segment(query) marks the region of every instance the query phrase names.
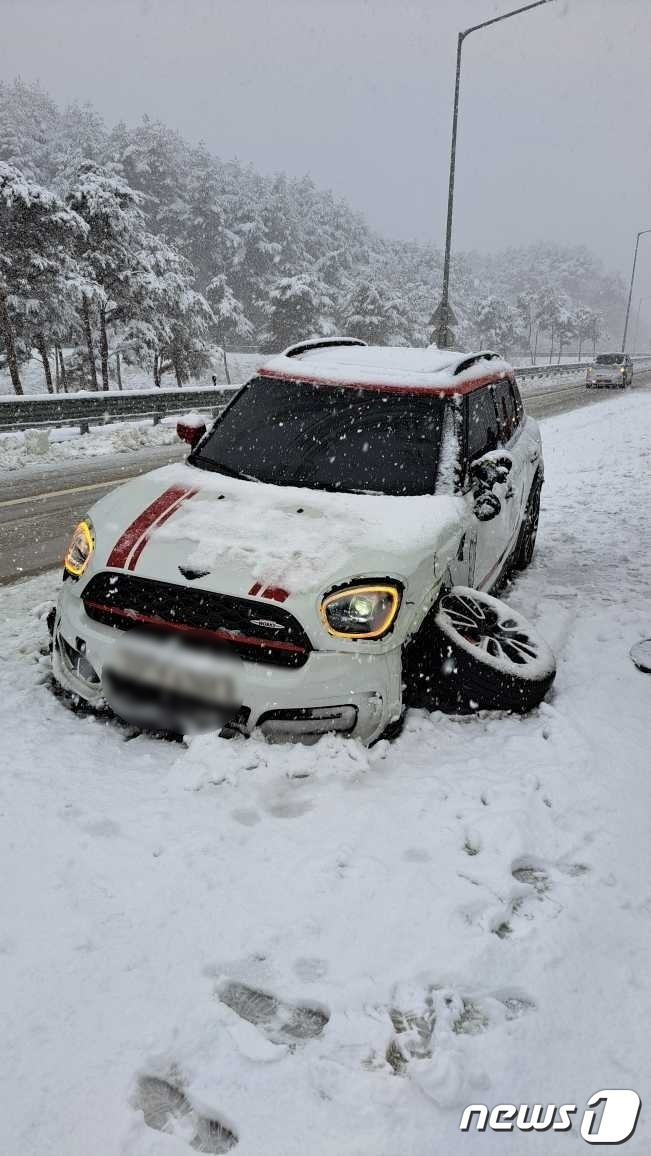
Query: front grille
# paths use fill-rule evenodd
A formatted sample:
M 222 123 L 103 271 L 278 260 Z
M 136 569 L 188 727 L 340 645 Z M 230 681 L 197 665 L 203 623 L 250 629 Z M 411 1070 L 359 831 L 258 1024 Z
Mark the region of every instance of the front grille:
M 301 667 L 307 660 L 311 646 L 305 631 L 291 613 L 277 606 L 170 583 L 144 579 L 133 575 L 106 571 L 95 575 L 83 590 L 82 597 L 86 614 L 93 620 L 121 630 L 136 628 L 140 631 L 178 635 L 194 645 L 237 652 L 244 660 L 291 667 Z

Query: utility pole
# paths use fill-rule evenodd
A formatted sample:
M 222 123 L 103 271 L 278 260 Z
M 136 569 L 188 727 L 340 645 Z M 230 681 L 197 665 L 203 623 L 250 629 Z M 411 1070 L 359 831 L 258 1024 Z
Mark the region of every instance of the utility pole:
M 441 300 L 431 319 L 436 327 L 436 344 L 441 348 L 449 348 L 452 335 L 450 328 L 451 314 L 449 299 L 449 286 L 455 174 L 462 50 L 464 40 L 470 33 L 485 28 L 553 1 L 554 0 L 533 0 L 535 1 L 459 32 L 458 36 L 450 161 L 449 172 L 448 197 L 443 278 Z

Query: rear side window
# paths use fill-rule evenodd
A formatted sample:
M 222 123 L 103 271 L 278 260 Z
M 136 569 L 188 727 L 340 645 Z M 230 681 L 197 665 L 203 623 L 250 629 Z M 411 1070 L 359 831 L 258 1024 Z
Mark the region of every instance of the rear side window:
M 519 388 L 514 378 L 510 383 L 510 387 L 516 416 L 515 421 L 516 426 L 519 426 L 522 422 L 524 418 L 524 408 Z
M 468 394 L 468 457 L 471 461 L 497 447 L 499 429 L 496 409 L 491 390 L 487 387 Z
M 500 441 L 505 444 L 510 441 L 517 424 L 517 416 L 509 379 L 504 379 L 496 384 L 493 388 L 500 426 Z

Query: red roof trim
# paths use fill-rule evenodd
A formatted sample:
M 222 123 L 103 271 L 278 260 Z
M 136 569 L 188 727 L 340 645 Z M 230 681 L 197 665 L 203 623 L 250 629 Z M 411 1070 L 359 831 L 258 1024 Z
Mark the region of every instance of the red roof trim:
M 514 377 L 512 371 L 493 372 L 478 378 L 458 382 L 454 385 L 436 386 L 421 386 L 414 384 L 392 384 L 346 381 L 335 381 L 320 377 L 271 369 L 262 367 L 259 371 L 259 376 L 274 379 L 297 381 L 319 387 L 344 388 L 390 394 L 419 395 L 444 397 L 462 395 L 475 391 L 483 386 Z
M 305 653 L 305 648 L 299 645 L 284 641 L 237 634 L 233 632 L 219 629 L 213 630 L 174 622 L 154 616 L 147 615 L 119 607 L 88 600 L 85 605 L 93 609 L 119 617 L 172 631 L 185 633 L 198 637 L 210 638 L 237 644 L 258 646 L 262 648 Z

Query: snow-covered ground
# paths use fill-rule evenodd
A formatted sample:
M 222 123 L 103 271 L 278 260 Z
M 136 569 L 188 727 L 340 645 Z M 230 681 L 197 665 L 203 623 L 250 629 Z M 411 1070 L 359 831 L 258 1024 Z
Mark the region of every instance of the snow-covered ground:
M 448 717 L 412 711 L 402 738 L 370 750 L 329 737 L 310 749 L 204 736 L 184 746 L 137 735 L 118 725 L 70 715 L 49 690 L 44 613 L 59 581 L 53 573 L 2 590 L 0 725 L 3 733 L 0 961 L 2 1006 L 0 1151 L 11 1156 L 191 1156 L 193 1151 L 222 1151 L 236 1135 L 238 1156 L 416 1156 L 581 1151 L 580 1118 L 589 1095 L 603 1088 L 634 1088 L 644 1101 L 638 1129 L 623 1150 L 641 1156 L 651 1148 L 649 1021 L 651 1017 L 651 767 L 649 726 L 651 683 L 627 658 L 631 643 L 651 633 L 648 556 L 651 533 L 651 396 L 636 393 L 543 422 L 547 469 L 538 553 L 530 571 L 504 596 L 537 622 L 558 653 L 559 673 L 549 701 L 529 717 Z M 460 1133 L 460 1112 L 471 1103 L 577 1104 L 570 1133 Z

